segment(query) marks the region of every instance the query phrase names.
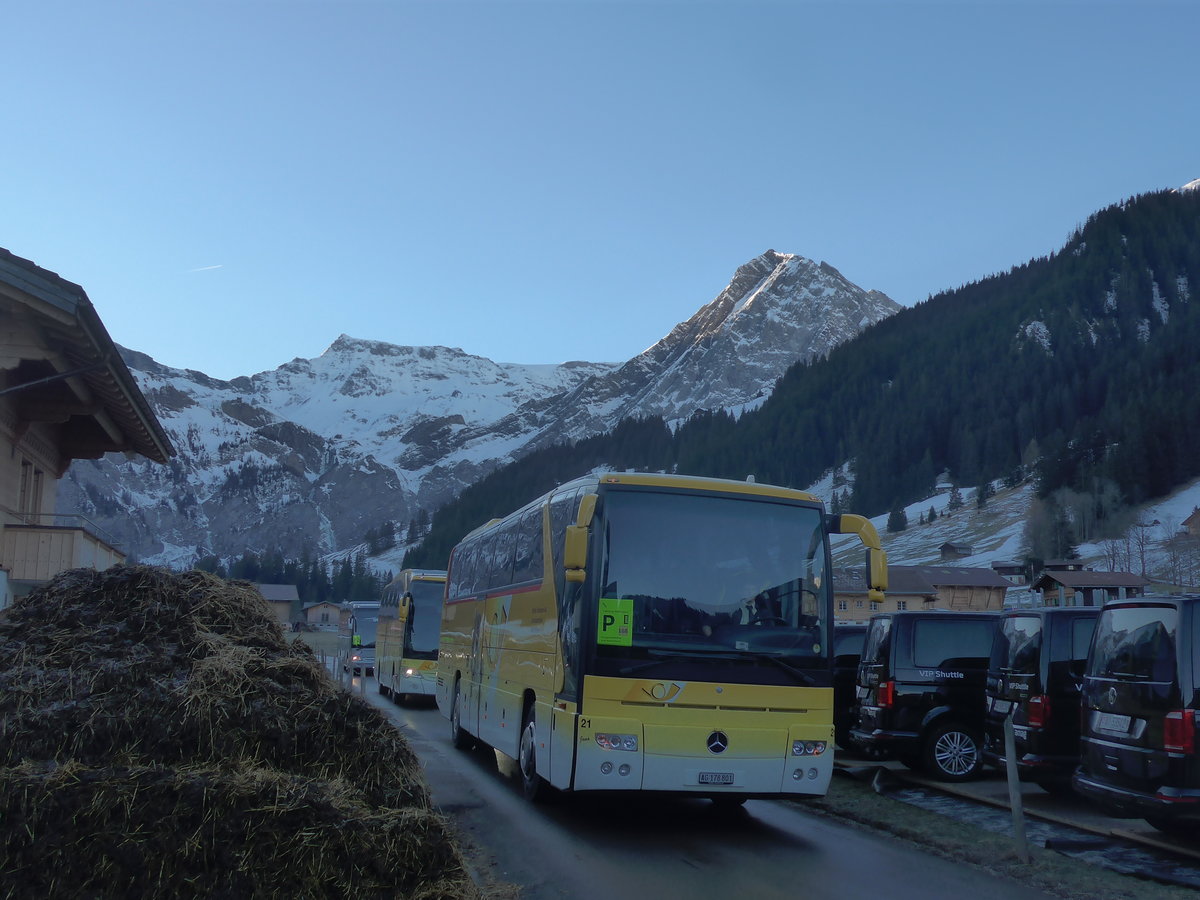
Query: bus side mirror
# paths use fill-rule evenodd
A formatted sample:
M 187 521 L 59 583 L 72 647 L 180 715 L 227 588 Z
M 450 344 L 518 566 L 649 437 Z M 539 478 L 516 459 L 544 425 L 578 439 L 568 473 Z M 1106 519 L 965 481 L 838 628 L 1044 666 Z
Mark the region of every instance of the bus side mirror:
M 866 574 L 868 590 L 868 599 L 874 601 L 884 601 L 884 593 L 887 589 L 888 585 L 887 554 L 882 549 L 868 548 L 866 563 Z
M 569 525 L 566 530 L 563 557 L 563 562 L 567 581 L 580 582 L 584 580 L 584 566 L 586 565 L 588 528 L 580 525 Z
M 833 534 L 856 534 L 863 545 L 867 548 L 866 567 L 865 575 L 868 599 L 874 601 L 882 601 L 888 584 L 887 555 L 882 549 L 878 533 L 873 524 L 866 517 L 850 514 L 829 517 L 829 532 Z

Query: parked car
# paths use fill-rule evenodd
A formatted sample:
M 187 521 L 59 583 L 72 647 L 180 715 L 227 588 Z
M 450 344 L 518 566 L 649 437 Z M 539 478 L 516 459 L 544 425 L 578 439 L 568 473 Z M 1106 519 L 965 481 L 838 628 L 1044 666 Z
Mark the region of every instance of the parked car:
M 1098 607 L 1046 607 L 1011 611 L 1002 614 L 993 644 L 986 682 L 986 704 L 983 751 L 985 763 L 1002 768 L 1006 765 L 1004 730 L 1005 720 L 1011 717 L 1013 723 L 1015 759 L 1020 779 L 1033 782 L 1053 793 L 1070 793 L 1070 778 L 1079 762 L 1080 726 L 1080 696 L 1093 630 L 1100 611 Z
M 847 750 L 855 749 L 848 736 L 857 716 L 856 684 L 858 667 L 867 629 L 867 624 L 848 624 L 834 626 L 832 647 L 833 663 L 834 713 L 835 742 L 841 748 Z
M 1200 594 L 1111 601 L 1102 608 L 1093 637 L 1082 693 L 1082 723 L 1081 762 L 1072 780 L 1075 789 L 1113 816 L 1145 819 L 1160 830 L 1194 832 L 1200 822 L 1200 758 L 1197 754 L 1197 708 L 1200 704 Z
M 869 754 L 898 759 L 910 768 L 923 769 L 939 780 L 962 781 L 975 777 L 981 769 L 986 674 L 992 644 L 999 622 L 999 614 L 944 611 L 917 611 L 875 614 L 870 621 L 857 676 L 858 719 L 849 737 Z

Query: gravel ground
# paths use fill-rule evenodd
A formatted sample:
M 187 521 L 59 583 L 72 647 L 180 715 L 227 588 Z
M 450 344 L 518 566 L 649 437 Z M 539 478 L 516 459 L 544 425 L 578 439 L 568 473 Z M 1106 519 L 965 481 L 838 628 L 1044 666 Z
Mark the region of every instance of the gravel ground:
M 803 804 L 805 809 L 884 834 L 921 847 L 931 854 L 962 862 L 1062 898 L 1104 900 L 1196 900 L 1195 889 L 1167 885 L 1120 873 L 1036 846 L 1030 846 L 1030 863 L 1024 863 L 1018 857 L 1012 838 L 910 804 L 896 798 L 876 793 L 869 783 L 843 776 L 835 778 L 826 799 Z

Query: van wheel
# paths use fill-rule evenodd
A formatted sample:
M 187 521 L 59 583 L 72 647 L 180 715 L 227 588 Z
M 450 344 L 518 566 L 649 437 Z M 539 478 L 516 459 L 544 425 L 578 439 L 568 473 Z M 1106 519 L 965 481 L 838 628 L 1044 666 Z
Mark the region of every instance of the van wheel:
M 1196 826 L 1195 821 L 1157 817 L 1145 819 L 1154 828 L 1164 833 L 1174 835 L 1194 835 Z
M 550 789 L 549 784 L 536 772 L 536 724 L 534 711 L 531 704 L 526 711 L 522 728 L 519 747 L 519 770 L 523 791 L 527 799 L 536 803 L 546 799 Z
M 929 734 L 924 743 L 924 767 L 931 776 L 938 780 L 953 782 L 967 781 L 977 776 L 982 766 L 982 757 L 980 751 L 980 741 L 975 733 L 956 723 L 947 723 L 935 727 Z
M 450 723 L 451 743 L 458 750 L 469 750 L 473 745 L 473 739 L 461 726 L 460 716 L 461 712 L 461 702 L 460 681 L 456 680 L 455 684 L 450 713 Z

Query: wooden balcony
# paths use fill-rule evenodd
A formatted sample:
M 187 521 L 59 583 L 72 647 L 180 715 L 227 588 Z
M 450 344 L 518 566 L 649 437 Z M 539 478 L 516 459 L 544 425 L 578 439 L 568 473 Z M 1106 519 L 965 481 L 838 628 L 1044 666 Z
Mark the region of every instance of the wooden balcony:
M 21 582 L 46 582 L 61 572 L 72 568 L 91 568 L 102 570 L 125 561 L 125 555 L 101 529 L 82 516 L 62 514 L 41 516 L 27 516 L 17 522 L 7 521 L 0 533 L 0 564 L 8 568 L 10 580 Z

